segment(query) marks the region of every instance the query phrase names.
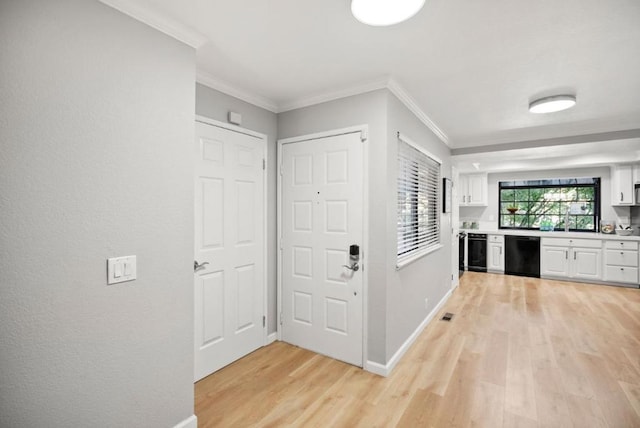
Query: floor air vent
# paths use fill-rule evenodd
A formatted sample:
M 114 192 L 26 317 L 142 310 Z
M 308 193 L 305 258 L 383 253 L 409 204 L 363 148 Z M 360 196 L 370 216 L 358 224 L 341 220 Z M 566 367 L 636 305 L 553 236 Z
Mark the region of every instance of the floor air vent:
M 443 321 L 451 321 L 454 315 L 455 314 L 449 313 L 445 313 L 443 317 L 440 319 Z

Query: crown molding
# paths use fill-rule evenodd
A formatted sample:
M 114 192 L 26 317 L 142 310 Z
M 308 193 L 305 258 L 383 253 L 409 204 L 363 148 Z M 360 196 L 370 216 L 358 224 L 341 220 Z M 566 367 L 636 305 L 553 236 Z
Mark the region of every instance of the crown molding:
M 424 111 L 422 111 L 414 100 L 401 85 L 392 78 L 385 78 L 374 80 L 361 85 L 353 86 L 339 90 L 291 101 L 284 104 L 279 105 L 278 112 L 282 112 L 296 109 L 318 104 L 364 93 L 380 89 L 387 89 L 392 93 L 425 125 L 446 145 L 450 147 L 449 140 L 447 136 Z
M 401 85 L 397 83 L 394 79 L 390 78 L 388 82 L 387 88 L 425 125 L 447 146 L 451 147 L 449 140 L 447 136 L 424 111 L 422 111 L 414 100 Z
M 268 98 L 252 94 L 217 78 L 208 73 L 201 70 L 197 70 L 196 77 L 196 82 L 208 87 L 219 91 L 223 93 L 274 113 L 278 113 L 281 111 L 276 103 Z
M 166 16 L 153 11 L 149 8 L 127 0 L 99 0 L 104 4 L 113 8 L 151 27 L 176 39 L 196 49 L 207 43 L 207 37 L 195 30 Z
M 279 113 L 306 107 L 365 93 L 380 89 L 387 89 L 392 93 L 426 126 L 446 145 L 450 147 L 450 143 L 446 134 L 419 108 L 417 104 L 404 88 L 393 79 L 387 77 L 375 80 L 359 85 L 295 100 L 279 104 L 267 98 L 249 93 L 217 78 L 206 72 L 198 69 L 196 80 L 199 83 L 274 113 Z
M 384 89 L 388 87 L 389 78 L 381 78 L 359 85 L 346 87 L 341 89 L 301 98 L 284 103 L 279 106 L 278 112 L 284 112 L 340 99 L 369 92 L 380 89 Z

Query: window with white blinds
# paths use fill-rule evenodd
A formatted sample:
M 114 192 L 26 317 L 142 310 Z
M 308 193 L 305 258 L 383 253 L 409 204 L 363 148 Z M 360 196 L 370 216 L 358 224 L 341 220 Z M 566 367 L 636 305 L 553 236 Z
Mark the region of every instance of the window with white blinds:
M 423 255 L 440 246 L 440 174 L 441 162 L 436 158 L 428 154 L 399 133 L 398 138 L 398 173 L 397 188 L 398 202 L 397 237 L 398 241 L 397 250 L 397 266 L 399 267 Z

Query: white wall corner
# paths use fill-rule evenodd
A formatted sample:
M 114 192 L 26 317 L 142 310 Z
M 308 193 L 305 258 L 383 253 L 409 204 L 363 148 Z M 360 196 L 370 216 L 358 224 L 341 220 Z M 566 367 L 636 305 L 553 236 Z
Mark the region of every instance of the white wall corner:
M 367 361 L 364 366 L 365 370 L 378 375 L 386 377 L 389 376 L 395 367 L 417 339 L 418 337 L 426 327 L 433 319 L 452 295 L 452 290 L 449 290 L 441 300 L 420 324 L 416 329 L 400 347 L 386 365 L 371 361 Z
M 277 341 L 278 339 L 278 334 L 277 332 L 273 332 L 267 336 L 267 340 L 265 346 L 269 345 Z
M 412 113 L 422 122 L 446 145 L 450 147 L 450 143 L 447 136 L 424 111 L 422 111 L 416 102 L 401 85 L 397 83 L 394 79 L 390 78 L 387 87 Z
M 153 11 L 151 9 L 128 0 L 99 0 L 103 3 L 131 17 L 196 49 L 207 43 L 207 37 L 198 31 L 171 18 Z
M 228 95 L 269 111 L 273 113 L 277 113 L 280 111 L 276 103 L 268 98 L 250 93 L 218 78 L 202 70 L 198 69 L 196 75 L 196 82 L 208 87 L 219 91 Z
M 175 428 L 197 428 L 197 418 L 195 415 L 191 415 L 190 417 L 184 420 L 178 424 L 173 427 Z

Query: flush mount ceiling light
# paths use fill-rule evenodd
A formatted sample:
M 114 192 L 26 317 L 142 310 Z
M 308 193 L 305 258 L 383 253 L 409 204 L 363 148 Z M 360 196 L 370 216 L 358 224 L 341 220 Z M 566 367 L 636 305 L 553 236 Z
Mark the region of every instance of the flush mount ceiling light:
M 425 0 L 352 0 L 351 5 L 352 13 L 357 20 L 365 24 L 373 26 L 387 26 L 396 24 L 407 20 L 416 14 L 423 7 Z
M 573 95 L 557 95 L 539 99 L 530 103 L 529 110 L 532 113 L 548 113 L 561 111 L 573 107 L 576 103 L 576 97 Z

